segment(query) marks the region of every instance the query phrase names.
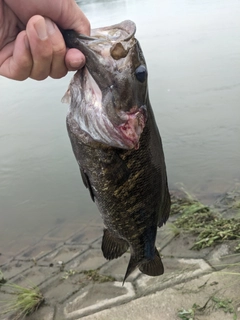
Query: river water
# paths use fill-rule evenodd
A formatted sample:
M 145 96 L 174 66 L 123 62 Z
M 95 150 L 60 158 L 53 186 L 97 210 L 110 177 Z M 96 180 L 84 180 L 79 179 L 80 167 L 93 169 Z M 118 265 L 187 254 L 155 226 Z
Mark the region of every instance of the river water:
M 180 182 L 191 192 L 204 195 L 226 191 L 240 176 L 240 150 L 239 146 L 240 126 L 240 4 L 239 0 L 194 0 L 124 0 L 94 1 L 87 0 L 79 2 L 82 9 L 90 20 L 93 28 L 114 24 L 126 19 L 135 21 L 137 28 L 137 37 L 140 41 L 149 68 L 149 87 L 151 101 L 163 140 L 170 187 Z M 99 214 L 82 184 L 77 164 L 73 155 L 65 126 L 65 118 L 68 106 L 61 103 L 61 99 L 67 88 L 72 74 L 68 74 L 64 79 L 58 80 L 47 79 L 41 82 L 31 80 L 16 82 L 0 77 L 0 252 L 13 252 L 40 239 L 51 229 L 58 225 L 63 225 L 71 220 L 75 223 L 90 225 Z

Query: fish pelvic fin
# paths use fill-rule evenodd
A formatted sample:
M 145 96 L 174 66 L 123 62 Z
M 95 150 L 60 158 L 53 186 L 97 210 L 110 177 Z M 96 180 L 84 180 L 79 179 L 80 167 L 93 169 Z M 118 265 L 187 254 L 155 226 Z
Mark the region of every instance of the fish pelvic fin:
M 122 239 L 115 237 L 108 229 L 104 229 L 104 231 L 102 241 L 102 249 L 103 255 L 107 260 L 111 260 L 119 257 L 123 254 L 128 250 L 129 246 L 128 242 Z
M 163 264 L 161 258 L 157 249 L 155 247 L 155 252 L 154 259 L 145 261 L 145 262 L 139 264 L 139 270 L 143 273 L 150 276 L 158 276 L 163 274 L 164 273 L 164 269 Z

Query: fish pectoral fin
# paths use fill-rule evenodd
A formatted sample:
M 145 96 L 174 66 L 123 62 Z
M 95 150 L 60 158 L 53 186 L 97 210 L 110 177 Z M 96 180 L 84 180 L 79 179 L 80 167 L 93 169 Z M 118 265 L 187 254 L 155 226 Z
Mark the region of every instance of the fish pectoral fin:
M 150 276 L 158 276 L 163 274 L 164 273 L 164 269 L 163 264 L 161 258 L 157 249 L 155 247 L 155 255 L 153 260 L 149 260 L 140 264 L 139 265 L 139 270 L 143 273 Z
M 80 171 L 83 182 L 86 188 L 88 188 L 88 189 L 90 193 L 91 198 L 93 202 L 95 201 L 94 196 L 94 195 L 91 184 L 87 175 L 84 170 L 84 168 L 83 170 L 80 166 Z
M 108 229 L 104 229 L 104 231 L 102 241 L 102 250 L 103 254 L 106 259 L 111 260 L 119 257 L 128 250 L 129 246 L 128 242 L 122 239 L 115 237 Z

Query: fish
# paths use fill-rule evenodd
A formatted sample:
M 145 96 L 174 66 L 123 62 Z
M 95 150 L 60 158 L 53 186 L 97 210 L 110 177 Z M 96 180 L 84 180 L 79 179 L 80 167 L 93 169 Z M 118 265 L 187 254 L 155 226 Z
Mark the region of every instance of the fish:
M 84 68 L 76 72 L 63 99 L 70 102 L 66 123 L 74 155 L 78 163 L 83 183 L 89 191 L 91 198 L 96 204 L 102 217 L 104 226 L 101 249 L 105 258 L 109 260 L 118 258 L 130 249 L 130 258 L 122 284 L 137 267 L 144 274 L 151 276 L 158 276 L 164 273 L 164 267 L 158 250 L 155 245 L 157 232 L 157 228 L 165 224 L 169 216 L 171 202 L 168 185 L 165 161 L 161 139 L 150 102 L 148 90 L 148 72 L 146 62 L 139 41 L 135 38 L 136 26 L 133 21 L 126 20 L 118 24 L 91 30 L 91 36 L 81 35 L 72 30 L 62 30 L 63 35 L 67 48 L 76 48 L 82 51 L 86 58 L 86 64 Z

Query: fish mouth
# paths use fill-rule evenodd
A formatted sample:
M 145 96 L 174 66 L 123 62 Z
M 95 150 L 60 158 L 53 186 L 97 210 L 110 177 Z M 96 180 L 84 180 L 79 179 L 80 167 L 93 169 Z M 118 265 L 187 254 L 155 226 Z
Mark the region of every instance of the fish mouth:
M 146 106 L 144 105 L 139 108 L 135 107 L 134 107 L 128 112 L 123 112 L 125 113 L 120 115 L 120 116 L 124 121 L 125 119 L 124 123 L 120 124 L 118 128 L 126 144 L 130 148 L 134 148 L 137 150 L 139 147 L 139 143 L 140 137 L 144 129 L 146 122 L 147 119 Z
M 69 97 L 71 100 L 68 117 L 72 117 L 79 128 L 87 137 L 87 141 L 93 141 L 104 144 L 109 147 L 124 149 L 130 150 L 131 149 L 139 149 L 139 141 L 147 120 L 147 108 L 145 104 L 141 106 L 134 104 L 125 111 L 121 110 L 116 110 L 117 108 L 112 102 L 111 95 L 109 100 L 104 100 L 102 93 L 98 85 L 89 72 L 87 68 L 77 72 L 74 77 L 67 92 L 62 100 L 69 103 Z M 110 115 L 106 110 L 106 106 L 109 101 L 109 108 L 111 111 Z

